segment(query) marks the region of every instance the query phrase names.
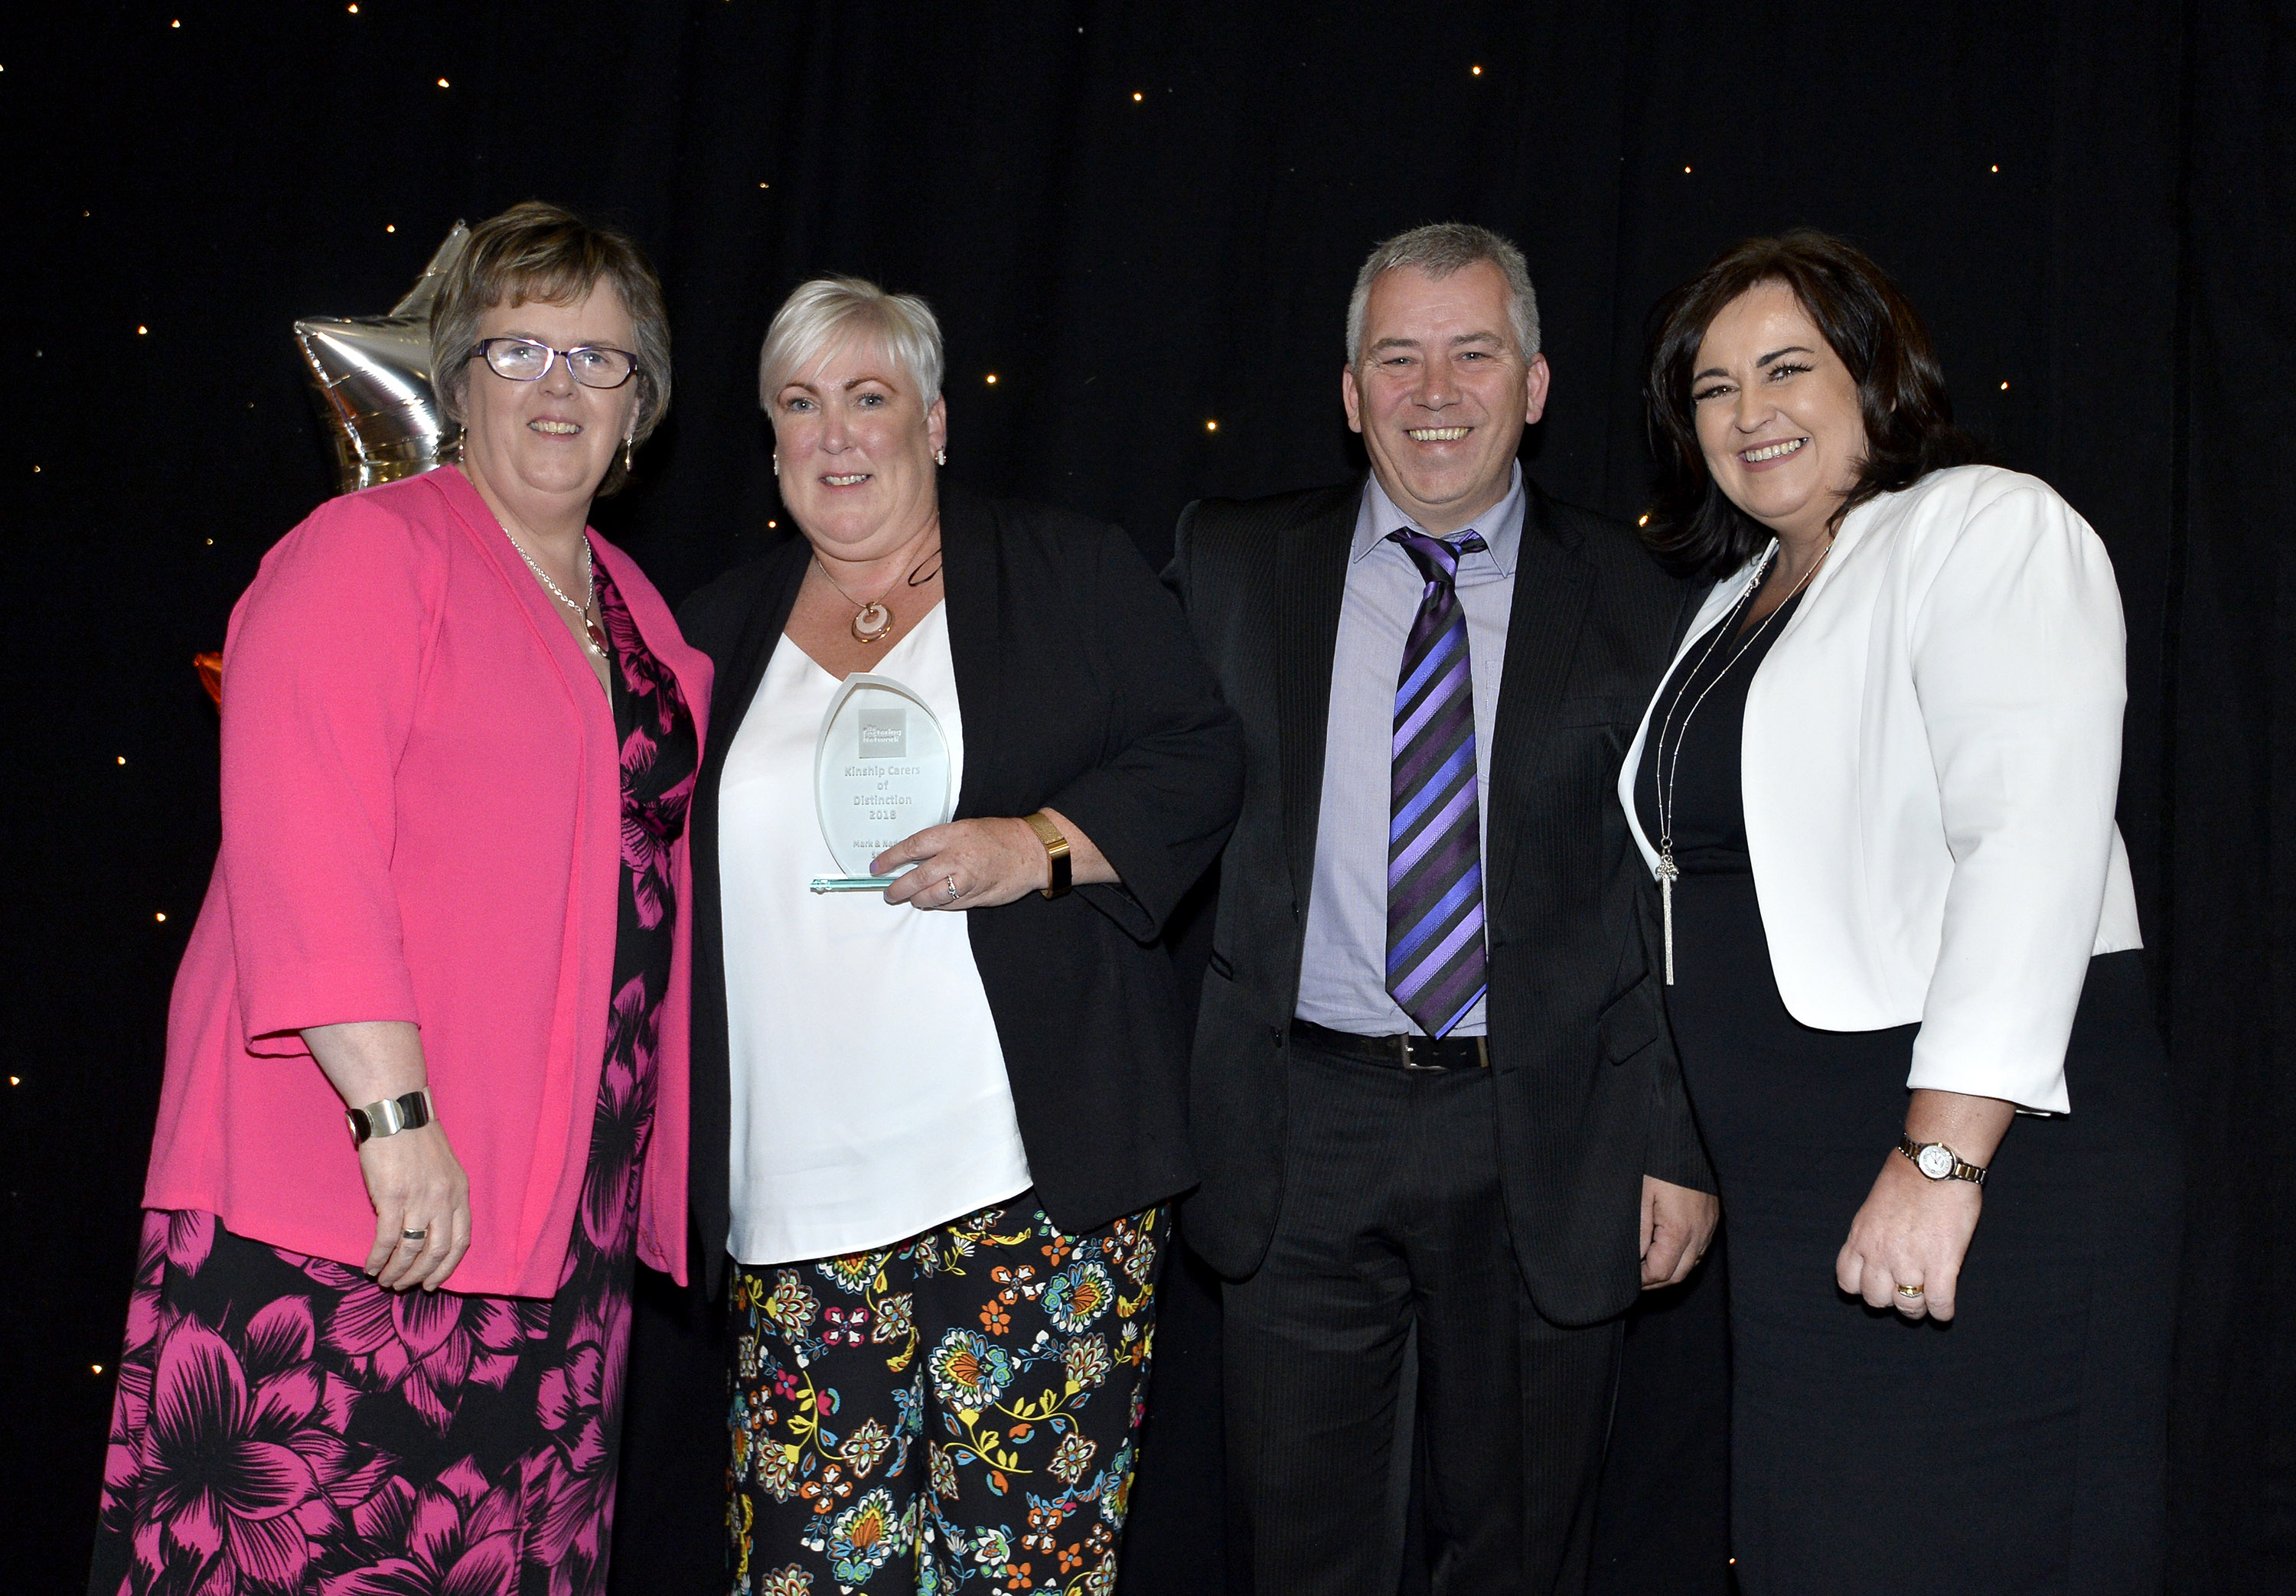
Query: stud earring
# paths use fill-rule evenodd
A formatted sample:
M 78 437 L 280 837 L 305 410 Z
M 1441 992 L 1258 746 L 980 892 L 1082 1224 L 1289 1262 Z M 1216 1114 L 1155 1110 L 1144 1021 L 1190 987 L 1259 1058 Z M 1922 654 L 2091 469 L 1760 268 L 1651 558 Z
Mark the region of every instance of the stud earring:
M 947 457 L 946 448 L 936 449 L 935 457 L 937 465 L 945 466 L 947 462 Z

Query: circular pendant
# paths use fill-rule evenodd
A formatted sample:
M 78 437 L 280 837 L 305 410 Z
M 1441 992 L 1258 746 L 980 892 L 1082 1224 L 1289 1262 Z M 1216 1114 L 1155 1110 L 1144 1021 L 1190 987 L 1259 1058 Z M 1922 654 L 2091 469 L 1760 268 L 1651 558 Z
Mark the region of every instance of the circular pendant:
M 893 626 L 893 617 L 889 609 L 881 602 L 873 602 L 862 607 L 852 618 L 850 629 L 857 641 L 865 643 L 875 642 Z

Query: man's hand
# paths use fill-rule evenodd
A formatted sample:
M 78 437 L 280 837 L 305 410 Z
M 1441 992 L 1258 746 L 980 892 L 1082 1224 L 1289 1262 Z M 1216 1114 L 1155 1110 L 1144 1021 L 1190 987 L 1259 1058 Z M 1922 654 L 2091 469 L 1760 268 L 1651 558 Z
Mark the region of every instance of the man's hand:
M 1718 1198 L 1646 1174 L 1643 1177 L 1640 1219 L 1640 1248 L 1643 1289 L 1646 1290 L 1681 1283 L 1702 1257 L 1719 1223 Z

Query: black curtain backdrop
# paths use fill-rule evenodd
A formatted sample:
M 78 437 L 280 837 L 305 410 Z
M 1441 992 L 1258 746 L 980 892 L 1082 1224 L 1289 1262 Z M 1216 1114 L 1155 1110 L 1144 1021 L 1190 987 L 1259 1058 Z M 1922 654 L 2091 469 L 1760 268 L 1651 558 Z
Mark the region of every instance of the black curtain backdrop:
M 453 222 L 543 196 L 630 228 L 662 270 L 676 334 L 676 406 L 628 492 L 599 513 L 673 600 L 780 536 L 753 363 L 771 309 L 803 275 L 855 270 L 931 299 L 948 335 L 952 479 L 1120 520 L 1156 561 L 1185 501 L 1330 481 L 1354 463 L 1337 400 L 1344 297 L 1372 242 L 1423 220 L 1479 220 L 1521 241 L 1540 287 L 1554 393 L 1525 455 L 1550 491 L 1631 517 L 1644 485 L 1636 373 L 1645 307 L 1733 238 L 1808 222 L 1856 238 L 1896 273 L 1932 323 L 1964 420 L 2068 495 L 2105 537 L 2128 602 L 2130 685 L 2122 807 L 2187 1136 L 2189 1236 L 2173 1430 L 2174 1591 L 2296 1587 L 2296 1104 L 2291 1093 L 2296 579 L 2283 380 L 2296 365 L 2289 252 L 2296 207 L 2296 9 L 2267 0 L 1738 7 L 1597 0 L 1425 6 L 822 4 L 358 0 L 15 6 L 0 26 L 8 420 L 0 435 L 11 684 L 6 1142 L 6 1585 L 64 1591 L 84 1576 L 172 978 L 217 843 L 215 719 L 192 674 L 266 547 L 332 489 L 332 463 L 288 333 L 295 316 L 387 310 Z M 1174 1278 L 1127 1591 L 1218 1589 L 1216 1316 L 1203 1284 Z M 705 1338 L 679 1330 L 676 1294 L 653 1293 L 641 1330 L 639 1383 L 619 1589 L 685 1591 L 713 1559 L 718 1446 L 671 1420 L 667 1392 L 707 1390 Z M 2150 1181 L 2152 1148 L 2129 1148 L 2128 1179 Z

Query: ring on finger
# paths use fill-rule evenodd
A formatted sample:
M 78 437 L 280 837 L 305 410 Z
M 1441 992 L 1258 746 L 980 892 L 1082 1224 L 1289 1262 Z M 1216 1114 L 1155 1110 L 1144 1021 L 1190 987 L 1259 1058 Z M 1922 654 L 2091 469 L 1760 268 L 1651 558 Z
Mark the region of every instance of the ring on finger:
M 955 903 L 962 895 L 956 885 L 955 875 L 951 873 L 947 878 L 945 882 L 946 902 Z
M 406 1241 L 420 1242 L 425 1240 L 428 1233 L 427 1229 L 402 1230 L 401 1239 Z
M 1896 1293 L 1901 1298 L 1910 1301 L 1923 1298 L 1925 1295 L 1925 1288 L 1920 1284 L 1900 1284 L 1896 1287 Z

